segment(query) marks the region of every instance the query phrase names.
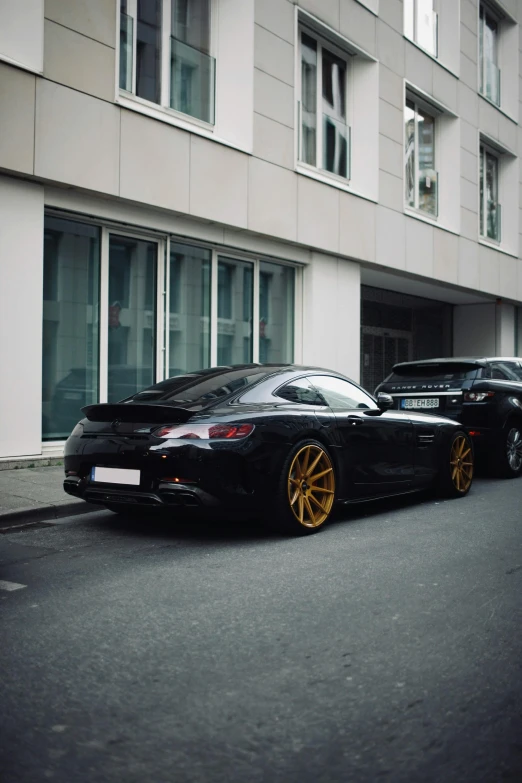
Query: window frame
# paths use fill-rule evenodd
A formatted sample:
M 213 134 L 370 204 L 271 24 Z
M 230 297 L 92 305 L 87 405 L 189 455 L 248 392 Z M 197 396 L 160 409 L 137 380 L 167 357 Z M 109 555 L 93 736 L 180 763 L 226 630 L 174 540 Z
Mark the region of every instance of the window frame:
M 138 0 L 126 0 L 127 6 L 127 14 L 133 21 L 132 61 L 131 66 L 131 92 L 120 86 L 120 76 L 121 20 L 122 16 L 121 5 L 122 0 L 118 0 L 117 4 L 116 57 L 116 98 L 132 102 L 150 110 L 162 113 L 181 123 L 197 126 L 201 129 L 214 134 L 216 125 L 217 71 L 216 49 L 217 45 L 217 0 L 210 0 L 209 5 L 210 18 L 209 23 L 210 38 L 208 56 L 214 59 L 214 86 L 211 104 L 211 112 L 213 116 L 213 122 L 208 122 L 192 115 L 180 111 L 171 107 L 171 40 L 172 0 L 161 0 L 160 65 L 159 69 L 160 81 L 160 102 L 156 103 L 136 95 L 136 82 L 137 64 L 136 60 L 137 44 L 137 14 Z
M 299 19 L 297 29 L 298 40 L 296 49 L 297 53 L 296 85 L 297 91 L 296 155 L 297 169 L 301 169 L 332 180 L 345 186 L 349 186 L 351 182 L 352 123 L 353 91 L 353 73 L 352 60 L 354 53 L 340 47 L 309 25 L 303 19 Z M 345 88 L 344 92 L 345 110 L 345 121 L 348 133 L 347 144 L 347 178 L 322 167 L 318 162 L 324 163 L 323 128 L 322 86 L 323 66 L 323 48 L 345 64 Z M 302 159 L 302 51 L 302 37 L 303 33 L 315 41 L 317 48 L 316 97 L 316 165 L 308 163 Z
M 482 139 L 480 139 L 479 146 L 479 159 L 478 163 L 479 173 L 478 193 L 479 201 L 479 235 L 481 240 L 492 243 L 500 246 L 502 241 L 502 218 L 501 205 L 499 200 L 501 176 L 501 153 L 495 150 Z M 486 163 L 487 155 L 496 160 L 496 195 L 497 193 L 496 207 L 498 216 L 497 221 L 497 237 L 492 237 L 487 234 L 488 217 L 486 191 L 485 185 Z
M 436 107 L 431 105 L 414 93 L 407 90 L 405 94 L 403 116 L 403 146 L 404 210 L 433 221 L 438 221 L 440 212 L 439 207 L 439 191 L 440 187 L 439 174 L 437 167 L 437 149 L 439 145 L 439 124 L 438 119 L 442 113 Z M 435 214 L 420 207 L 420 178 L 419 157 L 419 138 L 417 117 L 419 110 L 433 119 L 433 170 L 435 174 Z M 407 101 L 414 103 L 414 206 L 408 203 L 406 195 L 406 117 Z

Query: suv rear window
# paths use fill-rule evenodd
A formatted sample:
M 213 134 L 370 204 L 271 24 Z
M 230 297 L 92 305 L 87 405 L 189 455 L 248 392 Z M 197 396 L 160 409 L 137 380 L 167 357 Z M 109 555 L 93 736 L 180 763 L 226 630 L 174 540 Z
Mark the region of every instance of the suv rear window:
M 444 364 L 417 365 L 409 365 L 394 369 L 386 382 L 402 382 L 410 380 L 432 382 L 447 382 L 467 380 L 481 377 L 482 371 L 482 367 L 477 365 L 452 363 Z

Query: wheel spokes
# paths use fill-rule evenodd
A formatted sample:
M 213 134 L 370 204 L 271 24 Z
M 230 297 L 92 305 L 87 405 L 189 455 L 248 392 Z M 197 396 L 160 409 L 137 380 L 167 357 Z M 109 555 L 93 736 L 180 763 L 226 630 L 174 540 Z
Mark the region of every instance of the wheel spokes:
M 329 458 L 325 451 L 318 446 L 311 444 L 304 447 L 294 456 L 288 475 L 288 498 L 291 511 L 299 523 L 305 527 L 319 527 L 328 517 L 333 505 L 335 494 L 335 481 L 333 469 Z

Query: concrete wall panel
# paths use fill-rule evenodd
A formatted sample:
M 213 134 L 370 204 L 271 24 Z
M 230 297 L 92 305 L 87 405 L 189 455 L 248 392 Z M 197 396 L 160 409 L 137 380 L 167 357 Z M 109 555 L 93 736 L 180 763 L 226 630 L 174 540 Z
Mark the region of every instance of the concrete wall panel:
M 0 176 L 0 307 L 0 363 L 2 379 L 0 386 L 0 458 L 41 454 L 42 379 L 43 245 L 44 191 L 40 186 Z M 29 325 L 22 323 L 24 318 L 30 318 Z
M 110 194 L 117 195 L 119 190 L 119 152 L 120 112 L 116 106 L 46 80 L 38 80 L 36 87 L 36 121 L 35 174 L 44 178 Z
M 34 128 L 35 106 L 35 87 L 36 77 L 30 74 L 7 65 L 0 63 L 0 166 L 21 173 L 32 174 L 34 167 Z
M 45 17 L 66 27 L 113 48 L 116 46 L 116 10 L 113 0 L 68 0 L 45 0 Z

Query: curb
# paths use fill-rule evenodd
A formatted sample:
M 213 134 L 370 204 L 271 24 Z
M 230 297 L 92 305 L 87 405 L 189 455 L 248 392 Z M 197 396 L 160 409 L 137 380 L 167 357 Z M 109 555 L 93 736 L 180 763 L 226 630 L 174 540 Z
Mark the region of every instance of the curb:
M 0 533 L 10 528 L 17 527 L 24 527 L 44 522 L 51 522 L 65 517 L 78 515 L 103 510 L 103 506 L 82 501 L 74 501 L 56 505 L 50 504 L 43 506 L 32 506 L 5 512 L 0 512 Z

